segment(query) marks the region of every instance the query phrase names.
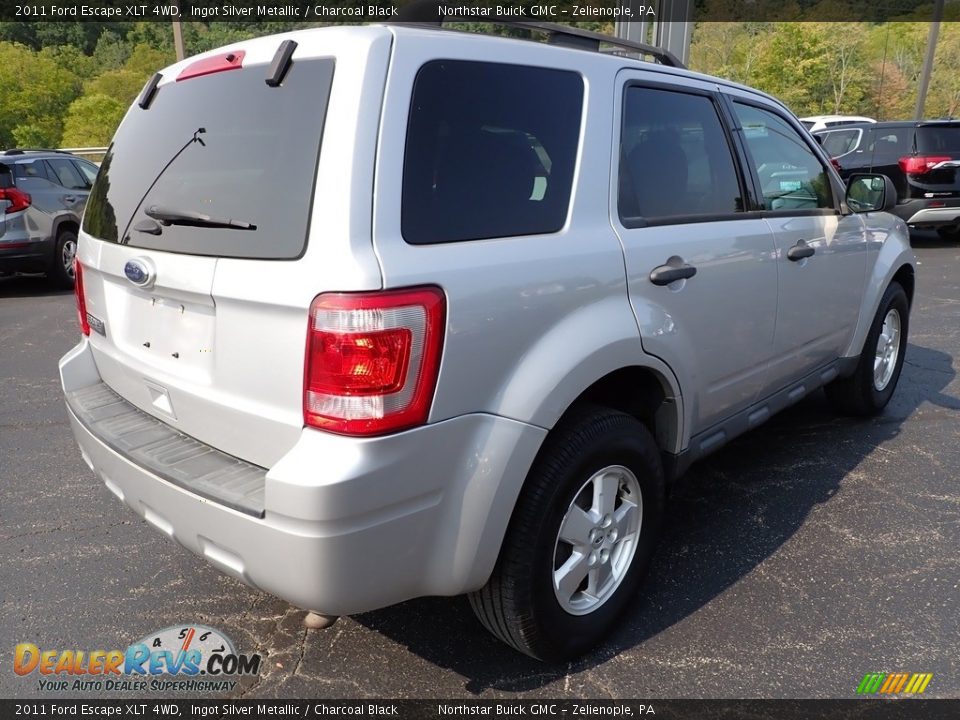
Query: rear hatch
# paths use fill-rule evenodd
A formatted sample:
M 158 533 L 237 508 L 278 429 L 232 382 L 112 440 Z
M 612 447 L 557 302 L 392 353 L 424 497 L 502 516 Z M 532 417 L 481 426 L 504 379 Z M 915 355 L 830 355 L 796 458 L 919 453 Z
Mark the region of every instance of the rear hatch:
M 960 123 L 937 122 L 919 125 L 916 130 L 914 151 L 912 155 L 901 159 L 899 164 L 907 175 L 910 198 L 942 199 L 960 198 Z
M 280 84 L 266 82 L 282 38 L 264 38 L 227 53 L 212 55 L 171 68 L 147 102 L 147 90 L 128 112 L 105 156 L 82 221 L 81 256 L 87 313 L 92 316 L 90 342 L 103 381 L 126 400 L 200 441 L 259 466 L 270 467 L 293 445 L 302 431 L 303 361 L 309 303 L 317 293 L 336 286 L 331 273 L 306 262 L 318 167 L 336 63 L 333 56 L 294 58 Z

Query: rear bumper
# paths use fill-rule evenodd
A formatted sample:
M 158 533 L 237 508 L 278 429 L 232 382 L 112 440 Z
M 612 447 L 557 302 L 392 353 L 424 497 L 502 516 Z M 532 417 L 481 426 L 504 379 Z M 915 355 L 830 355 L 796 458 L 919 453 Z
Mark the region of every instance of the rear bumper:
M 52 239 L 39 239 L 30 237 L 23 228 L 22 219 L 19 223 L 10 221 L 6 222 L 5 232 L 0 237 L 0 272 L 8 273 L 19 272 L 45 272 L 49 267 L 53 257 L 54 246 Z
M 926 227 L 934 227 L 946 225 L 952 225 L 960 223 L 960 199 L 947 199 L 943 200 L 931 199 L 916 199 L 897 205 L 894 212 L 911 226 Z M 944 203 L 945 207 L 928 207 L 935 202 Z
M 390 605 L 419 595 L 456 595 L 482 586 L 492 570 L 519 488 L 546 433 L 543 429 L 491 415 L 468 415 L 383 438 L 353 439 L 305 429 L 298 444 L 265 474 L 263 517 L 256 517 L 220 504 L 154 474 L 111 447 L 87 427 L 68 406 L 71 425 L 85 461 L 115 495 L 153 526 L 223 571 L 252 586 L 273 593 L 298 606 L 331 615 L 352 614 Z M 68 393 L 101 382 L 86 339 L 59 362 L 64 390 Z

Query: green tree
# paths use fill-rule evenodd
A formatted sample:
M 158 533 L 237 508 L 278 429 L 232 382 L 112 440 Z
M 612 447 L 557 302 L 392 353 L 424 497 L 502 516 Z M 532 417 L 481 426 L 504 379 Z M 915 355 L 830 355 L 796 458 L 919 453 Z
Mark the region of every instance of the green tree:
M 131 51 L 129 43 L 113 32 L 107 31 L 100 36 L 92 55 L 96 66 L 102 71 L 121 67 L 128 59 Z
M 778 97 L 799 115 L 818 114 L 830 109 L 827 103 L 831 91 L 830 76 L 830 65 L 827 55 L 827 43 L 817 28 L 807 23 L 788 22 L 776 24 L 773 32 L 760 51 L 760 59 L 750 79 L 755 86 Z
M 0 105 L 0 146 L 7 147 L 16 144 L 26 144 L 36 146 L 56 147 L 60 141 L 63 113 L 80 91 L 80 79 L 48 57 L 19 44 L 0 42 L 0 97 L 3 101 Z
M 83 95 L 69 106 L 64 125 L 62 142 L 65 147 L 100 147 L 107 146 L 130 104 L 104 94 Z

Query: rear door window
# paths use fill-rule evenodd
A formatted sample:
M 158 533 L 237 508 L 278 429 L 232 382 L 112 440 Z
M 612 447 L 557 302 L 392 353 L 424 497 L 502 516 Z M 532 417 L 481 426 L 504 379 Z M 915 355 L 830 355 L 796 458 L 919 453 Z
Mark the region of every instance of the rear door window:
M 744 208 L 742 193 L 731 150 L 713 99 L 707 95 L 629 85 L 625 91 L 621 138 L 618 204 L 621 219 L 628 228 L 635 219 L 716 217 L 741 212 Z
M 881 159 L 885 161 L 910 154 L 911 150 L 913 127 L 904 127 L 882 128 L 873 128 L 871 139 L 867 147 L 867 151 L 872 157 Z
M 862 133 L 860 129 L 852 130 L 838 130 L 822 133 L 822 140 L 821 144 L 825 152 L 832 157 L 837 157 L 849 153 L 855 149 Z
M 415 81 L 407 131 L 403 171 L 401 229 L 405 241 L 416 245 L 558 232 L 566 224 L 580 135 L 584 80 L 575 72 L 484 62 L 444 60 L 425 63 Z
M 267 66 L 260 65 L 161 84 L 147 110 L 134 105 L 124 120 L 102 162 L 84 214 L 83 230 L 102 240 L 163 251 L 207 256 L 266 259 L 291 259 L 302 255 L 306 242 L 322 132 L 334 69 L 333 58 L 294 60 L 280 87 L 269 87 L 265 82 Z M 242 225 L 244 229 L 182 223 L 182 218 L 193 214 Z M 158 214 L 179 215 L 181 220 L 171 223 L 154 220 Z M 160 229 L 159 235 L 137 228 Z
M 51 159 L 47 161 L 52 171 L 51 176 L 55 178 L 57 182 L 65 188 L 70 189 L 87 189 L 87 184 L 73 164 L 73 163 L 66 159 Z

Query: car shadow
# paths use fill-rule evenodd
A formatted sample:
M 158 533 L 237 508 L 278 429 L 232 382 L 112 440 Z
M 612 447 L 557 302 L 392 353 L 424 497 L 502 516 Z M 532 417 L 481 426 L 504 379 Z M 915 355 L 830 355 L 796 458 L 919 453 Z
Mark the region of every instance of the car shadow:
M 57 287 L 50 279 L 42 275 L 12 275 L 10 276 L 0 276 L 0 298 L 49 297 L 72 294 L 74 290 Z
M 910 343 L 897 392 L 883 414 L 867 420 L 835 416 L 822 390 L 696 464 L 672 488 L 661 544 L 648 580 L 633 607 L 605 645 L 573 663 L 555 667 L 527 658 L 495 640 L 476 621 L 465 598 L 424 598 L 353 617 L 357 622 L 384 635 L 437 666 L 454 671 L 464 678 L 466 691 L 479 694 L 484 691 L 525 692 L 595 666 L 627 649 L 636 647 L 699 610 L 774 554 L 803 524 L 814 507 L 830 501 L 849 472 L 880 445 L 898 436 L 902 425 L 924 402 L 960 411 L 960 400 L 943 393 L 956 375 L 950 355 Z
M 952 239 L 948 239 L 942 238 L 935 230 L 918 229 L 910 230 L 910 238 L 911 246 L 915 248 L 946 249 L 960 249 L 960 241 Z

